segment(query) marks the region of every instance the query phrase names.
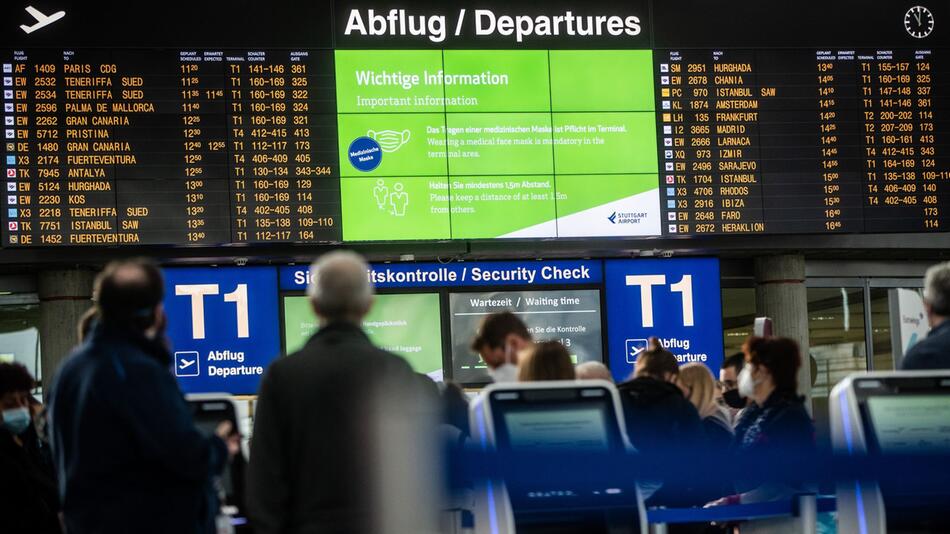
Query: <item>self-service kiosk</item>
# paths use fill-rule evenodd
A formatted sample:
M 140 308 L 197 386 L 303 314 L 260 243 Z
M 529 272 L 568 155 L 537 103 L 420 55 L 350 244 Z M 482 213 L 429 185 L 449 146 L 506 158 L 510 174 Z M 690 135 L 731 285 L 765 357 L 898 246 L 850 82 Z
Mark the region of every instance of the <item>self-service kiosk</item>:
M 613 385 L 605 381 L 591 380 L 504 384 L 491 384 L 474 404 L 472 426 L 475 445 L 490 451 L 520 453 L 624 453 L 630 449 L 626 436 L 618 393 Z M 567 531 L 627 534 L 646 532 L 646 516 L 641 495 L 634 480 L 621 480 L 605 485 L 602 479 L 587 480 L 569 473 L 569 466 L 551 465 L 550 470 L 564 474 L 563 480 L 551 482 L 551 477 L 541 477 L 543 483 L 528 477 L 480 482 L 476 490 L 475 531 L 481 533 L 520 533 Z
M 833 389 L 829 402 L 833 444 L 836 453 L 856 457 L 865 457 L 886 467 L 890 455 L 950 454 L 950 371 L 905 371 L 901 372 L 875 372 L 852 375 L 841 382 Z M 950 499 L 950 489 L 942 489 L 926 482 L 931 474 L 922 469 L 919 473 L 907 472 L 897 482 L 890 478 L 881 481 L 872 476 L 856 480 L 843 480 L 838 483 L 837 502 L 840 532 L 875 534 L 887 532 L 925 532 L 950 531 L 950 516 L 945 512 Z
M 218 524 L 219 531 L 231 532 L 231 526 L 237 534 L 247 529 L 245 498 L 246 492 L 246 460 L 242 451 L 229 462 L 221 476 L 214 481 L 221 500 L 221 512 L 219 516 L 219 523 L 227 523 L 226 525 Z M 239 428 L 238 411 L 233 399 L 228 394 L 189 394 L 187 398 L 196 426 L 205 434 L 213 434 L 220 422 L 229 421 L 236 432 Z

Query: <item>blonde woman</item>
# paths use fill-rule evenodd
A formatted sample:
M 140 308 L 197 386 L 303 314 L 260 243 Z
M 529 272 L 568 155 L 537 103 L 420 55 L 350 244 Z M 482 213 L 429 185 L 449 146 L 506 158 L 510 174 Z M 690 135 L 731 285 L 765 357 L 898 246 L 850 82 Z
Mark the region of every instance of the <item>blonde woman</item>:
M 710 445 L 714 451 L 725 451 L 730 445 L 733 438 L 733 433 L 728 416 L 715 400 L 715 381 L 711 371 L 702 363 L 690 363 L 680 367 L 679 381 L 687 398 L 696 408 L 702 420 L 704 432 Z

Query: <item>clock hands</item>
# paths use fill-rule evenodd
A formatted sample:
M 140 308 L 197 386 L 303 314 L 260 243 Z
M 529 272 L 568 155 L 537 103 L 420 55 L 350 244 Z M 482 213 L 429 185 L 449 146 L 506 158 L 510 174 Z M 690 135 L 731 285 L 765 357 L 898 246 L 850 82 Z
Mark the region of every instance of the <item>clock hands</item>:
M 915 10 L 914 11 L 914 17 L 916 18 L 918 25 L 921 25 L 922 23 L 921 18 L 921 14 L 919 9 Z

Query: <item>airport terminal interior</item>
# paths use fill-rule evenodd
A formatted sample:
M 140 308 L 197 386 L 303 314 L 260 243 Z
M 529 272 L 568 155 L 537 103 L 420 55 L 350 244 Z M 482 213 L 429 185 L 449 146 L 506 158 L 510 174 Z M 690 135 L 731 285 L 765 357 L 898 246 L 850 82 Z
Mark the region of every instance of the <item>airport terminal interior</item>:
M 652 533 L 859 533 L 950 532 L 950 156 L 950 4 L 930 0 L 831 0 L 818 4 L 763 0 L 456 0 L 88 1 L 46 0 L 0 5 L 2 89 L 0 235 L 0 485 L 15 496 L 0 506 L 2 533 Z

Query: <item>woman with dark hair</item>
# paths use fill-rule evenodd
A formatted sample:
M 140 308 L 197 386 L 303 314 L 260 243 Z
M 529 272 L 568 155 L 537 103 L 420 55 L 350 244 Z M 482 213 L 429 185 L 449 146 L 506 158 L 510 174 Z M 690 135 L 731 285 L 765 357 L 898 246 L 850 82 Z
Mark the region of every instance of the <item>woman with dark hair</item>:
M 797 394 L 797 374 L 802 362 L 797 342 L 787 338 L 764 338 L 752 337 L 744 344 L 745 363 L 738 377 L 738 392 L 750 402 L 736 427 L 732 450 L 741 459 L 764 460 L 772 465 L 778 457 L 800 458 L 814 451 L 814 424 L 804 405 L 804 398 Z M 762 476 L 762 471 L 751 468 L 742 472 L 735 488 L 741 493 L 720 499 L 713 504 L 733 504 L 786 498 L 805 489 L 802 481 L 792 480 L 779 481 Z
M 814 425 L 804 405 L 804 398 L 797 394 L 798 384 L 797 377 L 801 362 L 799 347 L 795 341 L 787 338 L 752 338 L 748 340 L 744 347 L 746 363 L 738 378 L 739 393 L 751 402 L 753 408 L 740 419 L 735 432 L 734 448 L 741 453 L 773 452 L 777 447 L 797 451 L 814 446 Z

